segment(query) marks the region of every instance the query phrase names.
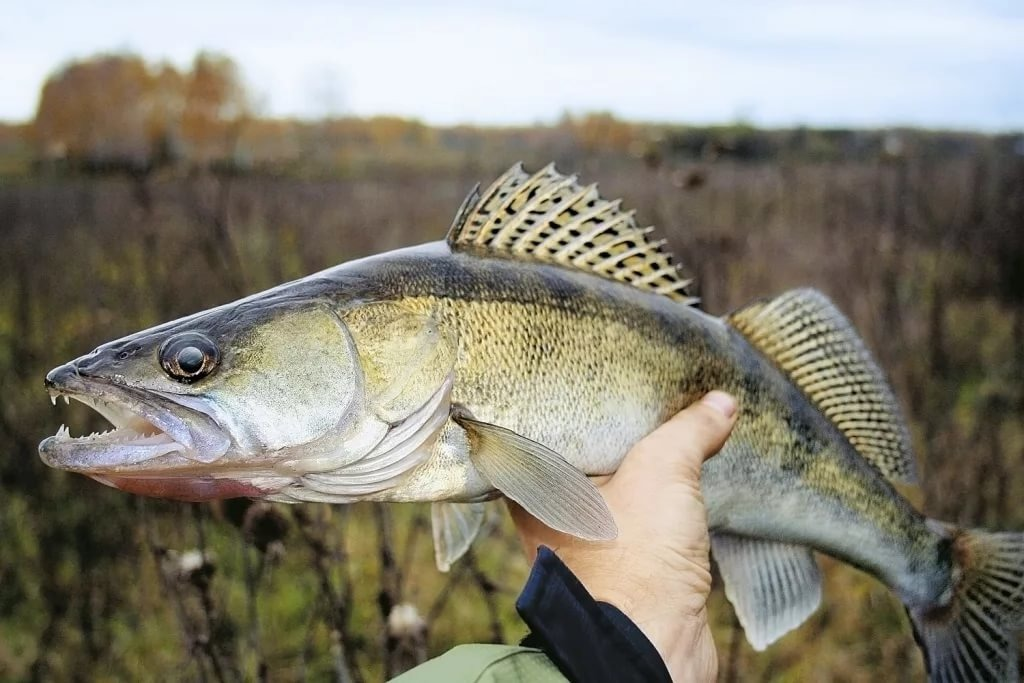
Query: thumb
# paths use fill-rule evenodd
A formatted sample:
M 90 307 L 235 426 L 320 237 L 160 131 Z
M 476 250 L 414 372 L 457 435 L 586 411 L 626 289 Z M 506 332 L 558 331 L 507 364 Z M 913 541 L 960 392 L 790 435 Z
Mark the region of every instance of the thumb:
M 721 449 L 731 433 L 737 419 L 738 407 L 736 400 L 729 394 L 719 391 L 712 391 L 700 400 L 681 411 L 642 440 L 630 451 L 619 470 L 639 466 L 657 472 L 657 476 L 668 476 L 698 481 L 702 463 Z

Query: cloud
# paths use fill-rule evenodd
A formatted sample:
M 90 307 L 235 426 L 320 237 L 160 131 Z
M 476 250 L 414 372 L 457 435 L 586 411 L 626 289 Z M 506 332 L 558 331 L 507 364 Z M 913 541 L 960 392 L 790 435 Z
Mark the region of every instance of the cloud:
M 1011 2 L 966 3 L 959 0 L 815 3 L 789 0 L 769 4 L 750 0 L 715 4 L 634 0 L 623 13 L 621 3 L 551 3 L 532 0 L 499 10 L 463 0 L 424 4 L 409 1 L 269 3 L 179 1 L 172 9 L 114 0 L 100 14 L 79 3 L 46 3 L 17 7 L 0 33 L 0 58 L 7 67 L 0 117 L 29 118 L 44 76 L 63 60 L 108 48 L 129 47 L 151 58 L 166 58 L 183 65 L 200 48 L 220 49 L 237 59 L 272 114 L 321 115 L 342 106 L 356 114 L 396 113 L 438 122 L 520 123 L 553 119 L 565 110 L 607 109 L 638 120 L 725 121 L 742 112 L 767 125 L 810 124 L 882 125 L 895 123 L 996 129 L 1024 127 L 1024 109 L 1014 84 L 1024 81 L 1024 12 Z

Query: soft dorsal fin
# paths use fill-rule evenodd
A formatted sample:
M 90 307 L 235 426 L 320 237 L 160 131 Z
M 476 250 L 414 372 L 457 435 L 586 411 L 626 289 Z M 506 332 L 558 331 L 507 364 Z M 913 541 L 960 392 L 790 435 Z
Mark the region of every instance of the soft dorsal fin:
M 609 201 L 600 197 L 596 185 L 580 186 L 575 176 L 561 175 L 552 164 L 533 175 L 526 173 L 520 163 L 498 178 L 481 196 L 475 189 L 462 205 L 446 239 L 453 250 L 479 250 L 502 256 L 546 262 L 589 272 L 691 305 L 699 301 L 688 291 L 692 281 L 683 278 L 662 242 L 648 239 L 652 228 L 639 228 L 634 218 L 634 212 L 621 210 L 619 201 Z
M 916 471 L 908 430 L 895 397 L 882 372 L 846 317 L 821 293 L 809 288 L 784 293 L 775 299 L 757 302 L 732 313 L 726 318 L 748 341 L 784 371 L 789 377 L 839 429 L 861 455 L 885 476 L 894 481 L 915 482 Z

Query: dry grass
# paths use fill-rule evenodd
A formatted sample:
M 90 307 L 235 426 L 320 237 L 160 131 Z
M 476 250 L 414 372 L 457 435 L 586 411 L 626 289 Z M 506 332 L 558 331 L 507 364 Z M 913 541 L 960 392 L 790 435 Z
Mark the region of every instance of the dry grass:
M 142 179 L 26 177 L 0 186 L 0 483 L 0 678 L 49 680 L 142 678 L 379 680 L 385 671 L 400 668 L 405 645 L 386 636 L 383 619 L 393 604 L 412 603 L 427 620 L 428 651 L 435 654 L 460 641 L 515 640 L 524 632 L 511 606 L 527 570 L 505 521 L 479 546 L 472 561 L 447 578 L 433 570 L 427 512 L 421 506 L 277 509 L 263 527 L 237 503 L 196 507 L 136 499 L 42 466 L 35 445 L 64 419 L 77 433 L 93 418 L 84 411 L 50 409 L 40 383 L 45 370 L 110 338 L 356 257 L 440 237 L 468 188 L 497 174 L 511 158 L 491 163 L 344 178 L 150 176 Z M 938 161 L 923 151 L 905 159 L 841 163 L 779 162 L 646 165 L 628 157 L 567 157 L 562 165 L 600 182 L 606 196 L 621 196 L 667 236 L 684 263 L 700 278 L 706 308 L 715 313 L 800 284 L 821 288 L 848 312 L 888 370 L 912 422 L 924 484 L 912 497 L 931 515 L 965 524 L 1024 529 L 1024 429 L 1022 421 L 1024 366 L 1024 159 L 994 152 Z M 863 681 L 921 673 L 921 663 L 901 607 L 880 584 L 834 562 L 826 562 L 825 605 L 808 623 L 762 654 L 737 641 L 731 610 L 717 592 L 711 610 L 727 680 L 810 680 Z M 183 573 L 181 554 L 199 548 L 210 558 Z

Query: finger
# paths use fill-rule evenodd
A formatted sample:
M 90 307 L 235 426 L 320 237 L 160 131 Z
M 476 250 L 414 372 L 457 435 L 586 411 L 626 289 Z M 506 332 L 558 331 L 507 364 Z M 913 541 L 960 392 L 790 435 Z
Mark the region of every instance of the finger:
M 677 414 L 637 444 L 630 452 L 623 463 L 623 468 L 639 461 L 658 461 L 657 469 L 663 472 L 665 467 L 686 474 L 698 474 L 702 463 L 722 448 L 736 423 L 738 408 L 736 400 L 726 392 L 712 391 L 700 400 Z

